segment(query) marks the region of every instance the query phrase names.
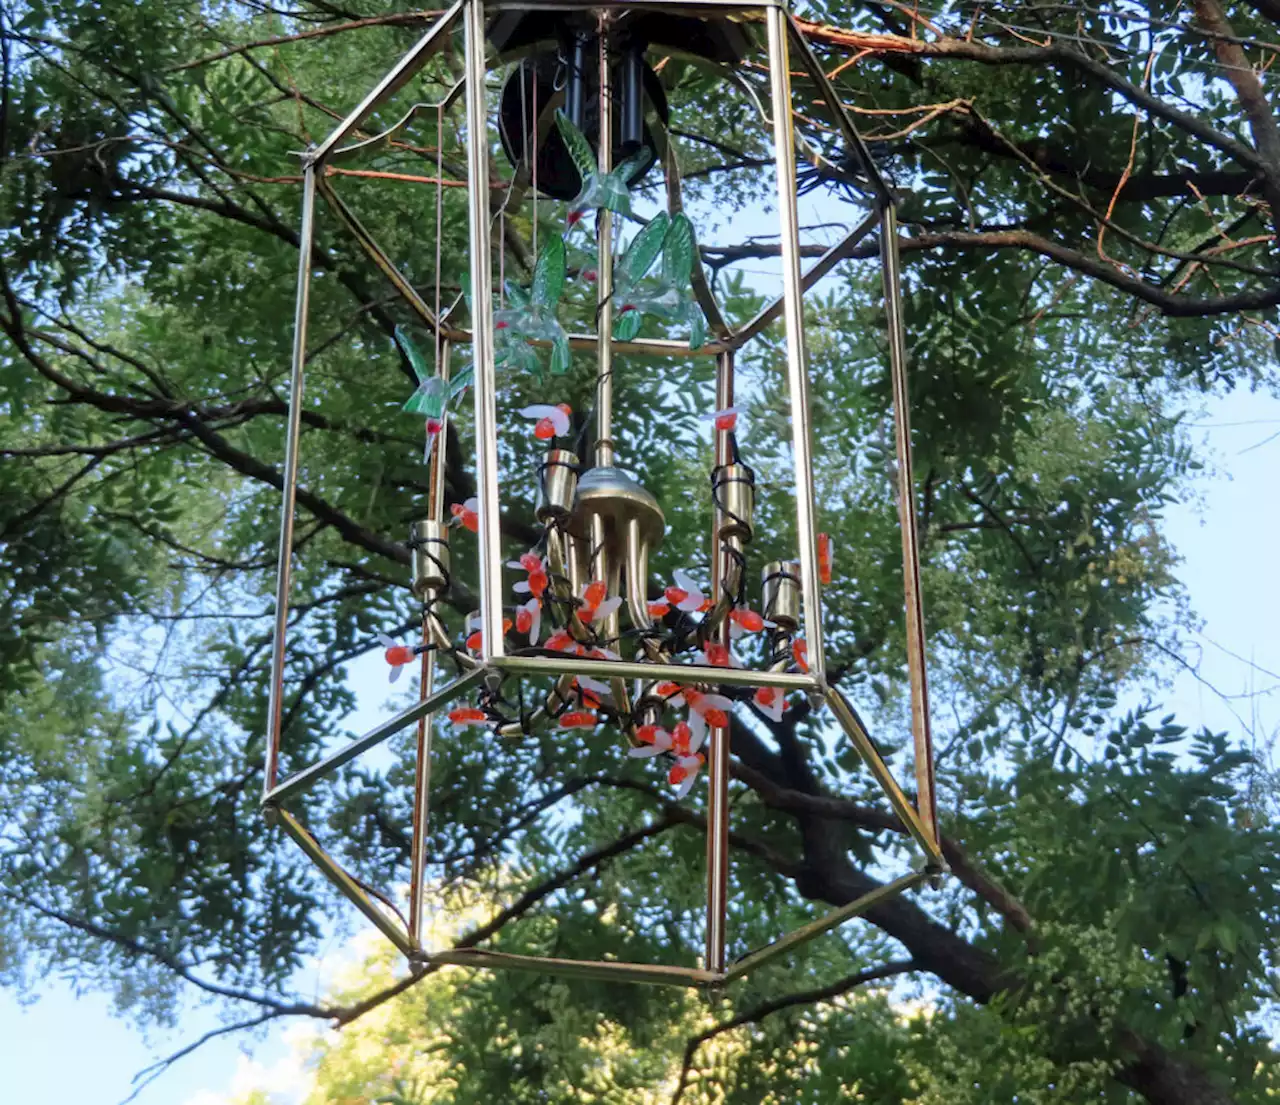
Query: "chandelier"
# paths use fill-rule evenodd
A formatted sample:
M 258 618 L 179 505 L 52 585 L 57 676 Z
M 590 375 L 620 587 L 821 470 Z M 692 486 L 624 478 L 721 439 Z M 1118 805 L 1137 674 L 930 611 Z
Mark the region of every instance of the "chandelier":
M 321 144 L 304 154 L 303 205 L 263 810 L 414 964 L 442 963 L 699 987 L 720 986 L 945 870 L 936 823 L 899 276 L 896 200 L 806 41 L 781 2 L 461 0 L 446 11 Z M 550 959 L 475 947 L 432 951 L 422 940 L 431 736 L 439 728 L 479 725 L 514 739 L 546 727 L 614 736 L 628 757 L 659 763 L 680 799 L 705 778 L 707 790 L 705 955 L 700 966 Z M 281 723 L 317 195 L 389 282 L 417 329 L 429 334 L 429 354 L 404 326 L 394 336 L 419 383 L 405 407 L 426 423 L 426 507 L 409 528 L 413 593 L 422 604 L 422 636 L 414 644 L 383 640 L 393 675 L 416 666 L 421 672 L 418 701 L 318 762 L 281 779 Z M 831 580 L 835 552 L 816 522 L 803 300 L 806 292 L 877 231 L 883 279 L 898 477 L 915 781 L 913 798 L 898 784 L 851 702 L 827 680 L 821 589 Z M 730 963 L 725 960 L 731 714 L 752 708 L 775 720 L 796 695 L 827 709 L 852 743 L 922 855 L 916 869 Z M 666 90 L 658 69 L 674 56 L 736 85 L 753 100 L 770 137 L 775 161 L 783 293 L 743 325 L 730 326 L 711 291 L 684 201 Z M 710 547 L 709 578 L 678 570 L 670 581 L 652 580 L 648 562 L 667 532 L 664 505 L 628 470 L 613 431 L 616 356 L 714 361 Z M 433 295 L 406 276 L 336 191 L 334 168 L 381 148 L 423 114 L 437 122 L 436 240 L 441 236 L 445 120 L 463 116 L 470 272 L 464 295 L 444 304 L 437 271 Z M 416 723 L 417 751 L 408 918 L 346 872 L 288 807 L 289 801 L 359 755 Z M 738 431 L 734 361 L 782 319 L 794 478 L 795 555 L 752 565 L 757 481 Z M 867 217 L 804 270 L 797 210 L 797 153 L 822 173 L 866 198 Z M 545 449 L 538 466 L 537 542 L 513 552 L 500 534 L 499 442 L 530 420 Z M 594 404 L 589 420 L 552 401 L 499 412 L 498 372 L 530 372 L 552 386 L 577 356 L 594 365 Z M 415 105 L 389 129 L 368 136 L 362 126 L 442 51 L 461 61 L 462 74 L 438 102 Z M 835 164 L 797 136 L 791 67 L 829 111 L 845 151 Z M 476 496 L 445 506 L 449 420 L 463 419 L 474 418 Z M 478 565 L 478 604 L 460 640 L 451 637 L 440 611 L 455 586 L 453 563 L 463 540 Z M 583 334 L 564 328 L 561 303 L 570 276 L 593 289 L 595 326 Z M 530 283 L 506 279 L 516 213 L 531 203 L 531 242 L 522 243 Z M 667 202 L 648 219 L 639 217 L 631 192 L 660 177 Z M 767 75 L 767 99 L 736 74 L 748 62 Z M 494 185 L 489 161 L 500 146 L 511 174 Z M 562 215 L 563 233 L 547 229 L 538 202 Z M 497 98 L 487 86 L 490 63 L 507 74 Z M 516 689 L 524 680 L 543 688 L 533 706 Z

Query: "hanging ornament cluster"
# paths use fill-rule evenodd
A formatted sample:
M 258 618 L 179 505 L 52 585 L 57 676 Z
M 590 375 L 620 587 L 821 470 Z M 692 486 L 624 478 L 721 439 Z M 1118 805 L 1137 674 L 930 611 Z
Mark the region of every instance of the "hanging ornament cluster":
M 300 279 L 285 466 L 277 633 L 273 647 L 264 808 L 364 915 L 415 961 L 544 970 L 583 977 L 707 986 L 728 982 L 943 869 L 936 823 L 910 447 L 894 197 L 797 25 L 780 4 L 747 5 L 754 15 L 675 0 L 632 8 L 555 0 L 458 0 L 337 129 L 304 157 Z M 437 718 L 445 734 L 471 729 L 509 738 L 570 733 L 594 751 L 617 739 L 619 759 L 653 767 L 682 800 L 706 782 L 707 870 L 706 956 L 702 967 L 545 959 L 482 946 L 426 952 L 423 902 L 427 880 L 429 768 Z M 420 671 L 416 702 L 321 760 L 282 778 L 282 727 L 296 487 L 316 197 L 323 198 L 382 276 L 432 344 L 429 356 L 401 326 L 392 338 L 417 383 L 404 406 L 425 428 L 426 492 L 407 541 L 414 596 L 421 604 L 421 638 L 377 637 L 393 683 Z M 894 412 L 916 797 L 906 795 L 824 664 L 822 596 L 835 579 L 835 542 L 817 526 L 802 296 L 879 226 Z M 726 955 L 730 742 L 735 725 L 784 722 L 801 695 L 843 729 L 925 858 L 924 866 L 731 963 Z M 782 294 L 744 324 L 727 320 L 703 271 L 694 225 L 684 213 L 677 148 L 663 81 L 688 62 L 714 78 L 736 70 L 776 155 Z M 653 570 L 668 528 L 662 504 L 625 466 L 626 435 L 614 438 L 615 354 L 655 359 L 713 358 L 715 390 L 701 416 L 711 432 L 707 560 L 683 564 L 664 580 Z M 395 917 L 382 898 L 348 875 L 287 806 L 298 794 L 393 734 L 417 723 L 409 916 Z M 435 111 L 435 132 L 413 148 L 435 151 L 435 307 L 336 194 L 330 163 L 380 151 L 424 109 Z M 752 566 L 757 479 L 742 450 L 751 446 L 750 396 L 735 396 L 735 357 L 779 320 L 785 324 L 784 361 L 794 478 L 794 551 Z M 858 165 L 858 197 L 876 208 L 803 272 L 795 161 L 813 121 L 793 108 L 790 80 L 799 72 L 810 83 L 800 95 L 837 124 L 814 164 Z M 512 448 L 511 428 L 531 435 L 537 460 L 536 532 L 505 544 L 498 471 L 529 448 Z M 447 145 L 467 176 L 467 268 L 459 303 L 441 303 Z M 434 54 L 453 89 L 435 105 L 417 105 L 381 134 L 355 136 Z M 491 156 L 486 59 L 494 53 L 512 63 L 497 114 L 497 134 L 513 170 L 499 191 Z M 668 208 L 642 219 L 635 191 L 653 168 L 661 167 Z M 450 494 L 466 462 L 453 453 L 468 436 L 475 440 L 475 494 Z M 509 278 L 508 243 L 528 229 L 532 240 L 513 252 L 528 281 Z M 574 357 L 594 370 L 594 402 L 581 399 Z M 463 595 L 474 574 L 479 607 L 451 629 Z M 466 436 L 449 432 L 467 394 L 473 401 Z M 743 64 L 763 40 L 767 65 Z M 466 589 L 453 574 L 458 557 L 467 561 Z M 501 395 L 529 394 L 537 397 L 502 406 Z M 649 65 L 654 50 L 679 65 Z M 463 125 L 445 125 L 464 104 Z

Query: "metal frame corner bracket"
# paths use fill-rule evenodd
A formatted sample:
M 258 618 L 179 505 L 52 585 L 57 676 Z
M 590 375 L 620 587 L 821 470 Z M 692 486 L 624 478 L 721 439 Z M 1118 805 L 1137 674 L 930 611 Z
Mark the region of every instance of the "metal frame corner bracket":
M 323 141 L 308 154 L 308 165 L 312 167 L 321 166 L 334 148 L 366 119 L 370 113 L 401 89 L 439 48 L 452 28 L 466 0 L 458 0 L 452 6 L 440 14 L 433 25 Z

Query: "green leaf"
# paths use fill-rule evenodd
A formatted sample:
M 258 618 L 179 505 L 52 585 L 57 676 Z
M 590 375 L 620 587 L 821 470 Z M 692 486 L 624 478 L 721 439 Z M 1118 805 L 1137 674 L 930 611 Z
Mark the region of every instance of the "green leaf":
M 407 358 L 420 384 L 424 383 L 435 375 L 434 367 L 428 364 L 420 349 L 409 337 L 404 328 L 396 325 L 393 336 L 395 341 Z
M 636 233 L 618 261 L 618 279 L 620 283 L 634 284 L 645 276 L 662 250 L 664 241 L 670 229 L 671 221 L 666 212 L 660 212 Z
M 689 348 L 694 351 L 700 348 L 706 343 L 707 333 L 704 318 L 700 306 L 696 302 L 691 305 L 690 314 L 690 327 Z
M 597 173 L 597 160 L 586 138 L 562 110 L 557 110 L 555 119 L 557 127 L 573 162 L 584 182 L 591 175 Z
M 563 291 L 566 269 L 566 248 L 563 238 L 558 235 L 552 235 L 547 240 L 536 261 L 532 287 L 532 302 L 538 306 L 554 308 L 558 302 Z
M 681 212 L 673 218 L 663 246 L 663 262 L 662 275 L 666 281 L 681 289 L 687 288 L 690 283 L 696 248 L 696 244 L 692 222 Z

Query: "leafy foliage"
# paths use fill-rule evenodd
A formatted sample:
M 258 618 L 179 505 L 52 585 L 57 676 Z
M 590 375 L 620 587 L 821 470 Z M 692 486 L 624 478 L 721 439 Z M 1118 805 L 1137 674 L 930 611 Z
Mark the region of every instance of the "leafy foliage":
M 1275 787 L 1235 734 L 1191 734 L 1133 701 L 1156 696 L 1162 656 L 1178 651 L 1189 616 L 1161 519 L 1197 471 L 1179 416 L 1195 389 L 1273 384 L 1275 163 L 1235 81 L 1274 46 L 1263 11 L 1233 10 L 1231 35 L 1204 30 L 1216 3 L 1110 11 L 1018 4 L 909 22 L 901 6 L 810 4 L 805 33 L 870 128 L 876 159 L 901 188 L 912 412 L 945 832 L 955 877 L 771 968 L 706 1008 L 685 995 L 515 977 L 436 973 L 361 1020 L 347 991 L 316 1003 L 294 993 L 299 966 L 351 913 L 259 812 L 296 253 L 297 151 L 327 132 L 407 48 L 434 13 L 303 1 L 286 15 L 263 5 L 29 0 L 3 10 L 4 94 L 0 143 L 0 696 L 0 958 L 6 982 L 34 987 L 49 970 L 110 992 L 139 1019 L 174 1019 L 195 994 L 259 1016 L 348 1016 L 318 1093 L 428 1100 L 622 1100 L 811 1101 L 1172 1100 L 1261 1102 L 1275 1097 Z M 674 815 L 615 746 L 544 734 L 517 745 L 471 729 L 435 741 L 429 872 L 462 932 L 541 886 L 547 893 L 492 935 L 505 951 L 694 963 L 702 945 L 700 804 Z M 342 738 L 375 634 L 415 624 L 401 537 L 426 496 L 418 436 L 399 413 L 416 373 L 408 312 L 329 212 L 317 220 L 282 770 L 302 768 Z M 883 315 L 875 274 L 852 265 L 808 299 L 818 510 L 841 555 L 826 604 L 831 665 L 899 769 L 908 768 L 901 578 Z M 731 931 L 735 956 L 856 895 L 908 859 L 865 774 L 802 702 L 779 724 L 736 718 Z M 773 184 L 759 169 L 770 142 L 741 86 L 674 56 L 662 70 L 699 243 L 680 213 L 640 230 L 617 265 L 619 288 L 650 290 L 659 322 L 702 325 L 687 288 L 696 263 L 708 267 L 730 321 L 751 318 L 762 300 L 724 258 L 771 257 L 769 242 L 709 243 Z M 715 400 L 707 357 L 670 366 L 619 356 L 614 441 L 668 516 L 654 579 L 705 558 L 710 457 L 698 418 Z M 443 184 L 440 237 L 426 211 L 436 186 L 357 173 L 456 179 L 460 134 L 424 116 L 328 181 L 417 289 L 465 292 L 466 198 Z M 303 798 L 297 812 L 363 880 L 403 884 L 413 781 L 405 744 Z M 759 478 L 754 558 L 792 555 L 789 437 L 781 336 L 771 329 L 739 359 L 741 444 Z M 555 217 L 542 210 L 538 257 L 510 258 L 503 310 L 591 327 L 595 305 L 572 280 Z M 594 367 L 558 352 L 552 332 L 551 381 L 503 372 L 500 412 L 553 400 L 591 411 Z M 537 444 L 511 433 L 500 456 L 509 549 L 532 545 Z M 366 123 L 373 135 L 454 86 L 457 58 L 442 53 Z M 475 548 L 458 535 L 450 628 L 474 605 Z M 806 141 L 830 147 L 813 89 L 797 78 Z M 455 458 L 444 474 L 448 504 L 474 495 L 473 476 Z M 448 425 L 449 457 L 470 455 L 470 426 L 462 415 Z M 527 241 L 535 226 L 522 210 L 506 229 Z

